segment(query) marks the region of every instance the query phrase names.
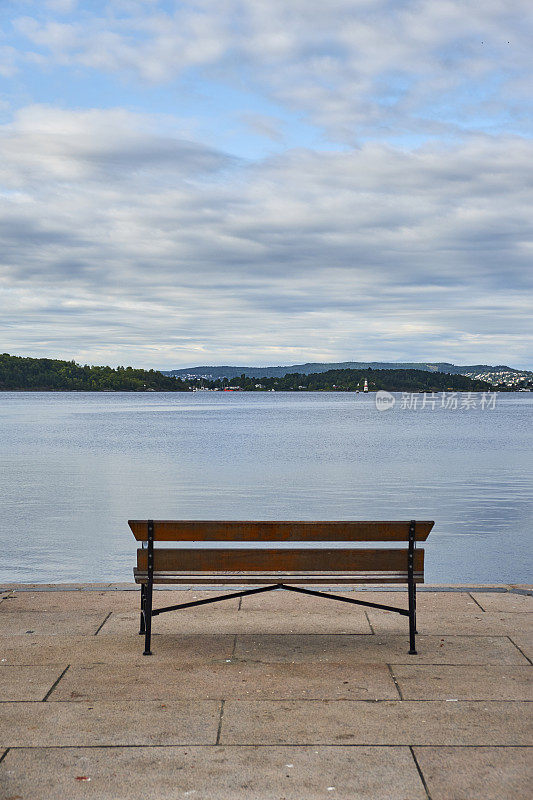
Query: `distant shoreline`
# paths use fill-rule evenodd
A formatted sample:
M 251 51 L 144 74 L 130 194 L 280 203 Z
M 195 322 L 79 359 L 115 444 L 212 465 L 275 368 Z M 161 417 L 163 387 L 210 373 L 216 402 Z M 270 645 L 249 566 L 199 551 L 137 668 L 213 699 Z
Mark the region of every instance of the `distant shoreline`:
M 253 376 L 243 373 L 238 376 L 210 379 L 206 376 L 185 378 L 166 375 L 159 371 L 122 367 L 80 365 L 73 361 L 13 356 L 5 353 L 0 355 L 0 391 L 67 392 L 126 392 L 131 393 L 172 392 L 191 393 L 196 391 L 245 392 L 339 392 L 359 393 L 380 391 L 416 393 L 425 392 L 486 392 L 533 388 L 533 376 L 485 376 L 412 369 L 374 369 L 370 367 L 363 369 L 330 369 L 326 371 L 303 373 L 293 372 L 280 376 Z
M 281 389 L 272 390 L 266 389 L 241 389 L 228 391 L 207 389 L 179 391 L 152 389 L 145 390 L 109 389 L 70 389 L 26 388 L 0 388 L 0 393 L 32 393 L 65 394 L 156 394 L 185 395 L 214 393 L 219 394 L 292 394 L 301 394 L 308 393 L 323 394 L 327 393 L 338 394 L 375 394 L 379 391 L 385 391 L 391 394 L 430 394 L 432 389 L 389 389 L 385 390 L 377 389 L 370 389 L 366 392 L 349 389 Z M 432 391 L 436 394 L 445 393 L 465 393 L 480 394 L 491 392 L 510 394 L 528 394 L 533 390 L 519 390 L 497 387 L 489 387 L 491 388 L 474 390 L 470 389 L 436 389 Z

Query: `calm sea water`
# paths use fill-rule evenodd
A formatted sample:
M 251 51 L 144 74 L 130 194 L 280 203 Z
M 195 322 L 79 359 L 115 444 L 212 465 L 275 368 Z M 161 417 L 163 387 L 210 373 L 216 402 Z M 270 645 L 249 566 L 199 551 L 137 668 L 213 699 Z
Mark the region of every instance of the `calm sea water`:
M 493 410 L 476 408 L 468 410 L 402 410 L 399 395 L 394 409 L 378 412 L 373 395 L 334 393 L 232 393 L 156 394 L 26 393 L 0 393 L 2 492 L 0 515 L 2 554 L 0 582 L 131 581 L 135 544 L 126 522 L 128 518 L 315 519 L 433 519 L 437 522 L 427 544 L 426 571 L 428 583 L 532 582 L 531 468 L 533 394 L 500 394 Z

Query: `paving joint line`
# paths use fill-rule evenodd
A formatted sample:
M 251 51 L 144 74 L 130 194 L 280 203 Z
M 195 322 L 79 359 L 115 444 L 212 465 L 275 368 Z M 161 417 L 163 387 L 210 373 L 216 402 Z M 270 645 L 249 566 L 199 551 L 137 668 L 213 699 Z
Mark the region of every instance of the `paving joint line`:
M 419 748 L 437 748 L 441 747 L 450 748 L 465 748 L 488 749 L 507 749 L 509 748 L 533 749 L 533 744 L 491 744 L 487 745 L 471 744 L 456 744 L 452 745 L 432 744 L 417 744 L 412 746 Z
M 428 662 L 398 661 L 394 661 L 390 663 L 395 666 L 439 667 L 443 666 L 462 667 L 466 668 L 475 667 L 496 667 L 501 668 L 501 667 L 513 669 L 514 668 L 523 668 L 529 666 L 526 664 L 508 664 L 479 662 L 480 663 L 458 663 L 445 661 L 432 663 Z M 335 663 L 344 664 L 348 662 L 327 662 L 330 663 Z M 363 662 L 367 664 L 374 664 L 380 662 Z
M 12 748 L 8 747 L 5 751 L 0 757 L 0 765 Z
M 319 631 L 289 631 L 289 633 L 285 633 L 281 631 L 270 631 L 267 633 L 248 633 L 248 631 L 238 631 L 236 635 L 234 631 L 229 631 L 226 633 L 182 633 L 181 636 L 293 636 L 373 636 L 367 631 L 364 633 L 344 633 L 340 631 L 329 633 L 330 632 L 322 633 Z M 417 633 L 416 635 L 425 638 L 430 636 L 451 639 L 507 639 L 509 634 L 503 633 Z M 403 636 L 405 640 L 405 634 L 393 632 L 382 631 L 375 634 L 376 638 L 380 636 L 397 637 Z M 167 636 L 171 634 L 154 633 L 153 636 Z M 530 613 L 522 611 L 516 613 Z
M 64 662 L 63 660 L 62 662 L 54 663 L 55 662 L 38 664 L 32 663 L 13 663 L 11 664 L 3 663 L 0 665 L 0 669 L 4 668 L 6 669 L 10 668 L 23 667 L 48 667 L 61 666 Z M 108 665 L 110 666 L 116 662 L 109 662 Z M 107 663 L 105 662 L 97 662 L 100 663 Z
M 533 665 L 533 662 L 513 640 L 510 635 L 506 635 L 509 640 L 524 657 L 528 661 L 530 665 Z
M 447 666 L 464 668 L 481 667 L 496 668 L 522 669 L 529 666 L 529 664 L 516 663 L 510 664 L 478 662 L 450 662 L 446 661 L 432 662 L 421 662 L 394 660 L 389 663 L 394 666 L 440 667 Z M 326 661 L 320 661 L 298 662 L 305 664 L 318 667 L 323 666 L 347 666 L 368 667 L 383 666 L 388 665 L 382 661 L 370 660 L 357 662 L 347 659 L 348 660 Z M 290 660 L 284 661 L 264 661 L 250 658 L 238 657 L 234 660 L 242 665 L 248 664 L 283 665 L 288 666 L 297 663 Z M 174 665 L 174 662 L 171 661 L 167 662 L 161 662 L 162 666 L 167 663 Z M 99 662 L 111 666 L 114 662 L 103 662 Z M 189 665 L 185 665 L 183 669 L 189 669 Z M 88 662 L 79 665 L 86 666 Z M 41 666 L 32 664 L 27 666 Z M 179 671 L 179 666 L 174 668 Z
M 216 738 L 215 745 L 219 745 L 220 744 L 220 740 L 222 725 L 223 716 L 225 703 L 225 699 L 222 699 L 221 703 L 220 714 L 218 725 Z
M 409 745 L 409 749 L 412 757 L 418 773 L 423 786 L 427 796 L 427 800 L 431 800 L 431 796 L 424 776 L 413 749 L 413 745 Z
M 70 667 L 70 663 L 67 666 L 53 684 L 52 686 L 45 695 L 42 701 L 40 702 L 47 702 L 48 699 L 59 683 Z
M 370 628 L 371 634 L 375 635 L 375 630 L 372 624 L 367 610 L 364 610 L 364 614 L 367 620 L 368 624 Z
M 226 743 L 219 745 L 202 743 L 162 744 L 95 744 L 73 745 L 17 745 L 7 747 L 1 762 L 10 750 L 32 750 L 55 749 L 77 750 L 82 749 L 171 748 L 198 747 L 207 748 L 222 747 L 226 748 L 235 747 L 251 747 L 255 748 L 270 747 L 299 748 L 303 747 L 346 748 L 372 747 L 379 748 L 408 748 L 412 746 L 419 748 L 458 748 L 466 749 L 473 748 L 478 749 L 482 748 L 489 749 L 519 749 L 533 750 L 533 745 L 505 744 L 480 745 L 476 744 L 418 744 L 412 745 L 405 743 L 386 744 L 382 743 L 329 743 L 325 742 L 315 743 L 268 743 L 268 744 L 252 742 L 253 743 Z
M 485 610 L 473 595 L 471 592 L 468 592 L 467 594 L 472 600 L 480 609 L 483 613 L 486 613 Z
M 103 621 L 97 629 L 94 634 L 96 637 L 105 624 L 110 617 L 112 613 L 111 610 L 106 616 Z
M 211 697 L 199 698 L 165 698 L 165 702 L 188 703 L 220 702 L 224 704 L 228 701 L 234 703 L 246 702 L 251 703 L 285 703 L 289 702 L 302 703 L 320 703 L 324 704 L 345 703 L 364 703 L 373 705 L 384 703 L 404 704 L 409 703 L 439 703 L 443 704 L 449 701 L 444 698 L 436 699 L 410 698 L 395 699 L 387 698 L 372 699 L 358 698 L 327 698 L 321 697 L 313 698 L 277 697 L 273 699 L 269 697 L 257 698 L 215 698 Z M 476 699 L 462 698 L 454 702 L 460 703 L 489 703 L 533 704 L 533 700 L 525 699 Z M 49 701 L 57 705 L 62 704 L 80 705 L 100 703 L 105 704 L 116 703 L 115 699 L 102 699 L 98 699 L 80 701 L 68 699 Z M 0 706 L 9 704 L 38 704 L 46 702 L 46 695 L 44 700 L 0 700 Z M 137 699 L 117 701 L 124 703 L 132 703 L 151 704 L 160 703 L 161 699 Z M 61 678 L 62 675 L 47 694 L 48 697 Z M 222 723 L 222 714 L 219 723 Z
M 389 663 L 387 663 L 387 667 L 389 671 L 392 680 L 397 690 L 399 697 L 399 699 L 403 701 L 404 699 L 401 689 L 392 668 L 392 665 Z

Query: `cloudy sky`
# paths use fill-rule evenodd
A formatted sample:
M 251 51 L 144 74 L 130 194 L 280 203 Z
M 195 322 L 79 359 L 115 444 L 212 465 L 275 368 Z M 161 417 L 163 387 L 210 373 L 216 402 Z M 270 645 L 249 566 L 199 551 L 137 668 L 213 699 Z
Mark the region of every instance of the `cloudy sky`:
M 2 350 L 14 354 L 77 359 L 82 362 L 168 368 L 201 364 L 288 364 L 311 360 L 444 360 L 459 363 L 500 363 L 533 368 L 531 340 L 532 178 L 531 48 L 533 17 L 532 0 L 198 0 L 191 2 L 137 0 L 9 0 L 0 4 L 0 233 Z

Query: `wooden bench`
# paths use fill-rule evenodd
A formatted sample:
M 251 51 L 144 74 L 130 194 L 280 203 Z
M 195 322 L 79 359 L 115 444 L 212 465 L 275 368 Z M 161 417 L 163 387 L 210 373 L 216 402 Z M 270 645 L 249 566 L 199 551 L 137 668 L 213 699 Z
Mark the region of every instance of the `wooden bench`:
M 129 520 L 129 525 L 136 539 L 142 543 L 137 552 L 137 566 L 134 570 L 135 581 L 141 584 L 141 616 L 140 633 L 145 635 L 144 655 L 151 655 L 151 639 L 152 617 L 162 613 L 237 597 L 279 589 L 283 589 L 396 612 L 409 617 L 410 654 L 415 654 L 416 612 L 416 584 L 424 581 L 424 550 L 417 548 L 417 543 L 426 540 L 434 524 L 430 521 L 324 521 L 318 522 L 286 521 L 179 521 Z M 407 583 L 408 610 L 303 588 L 302 584 L 389 584 Z M 152 605 L 153 586 L 157 584 L 262 584 L 259 588 L 248 589 L 220 596 L 154 609 Z M 225 547 L 202 549 L 189 546 L 173 547 L 155 547 L 155 542 L 215 542 L 222 543 L 290 542 L 292 546 L 265 549 L 256 547 Z M 327 547 L 305 548 L 297 546 L 305 542 L 405 542 L 407 546 L 396 548 Z

